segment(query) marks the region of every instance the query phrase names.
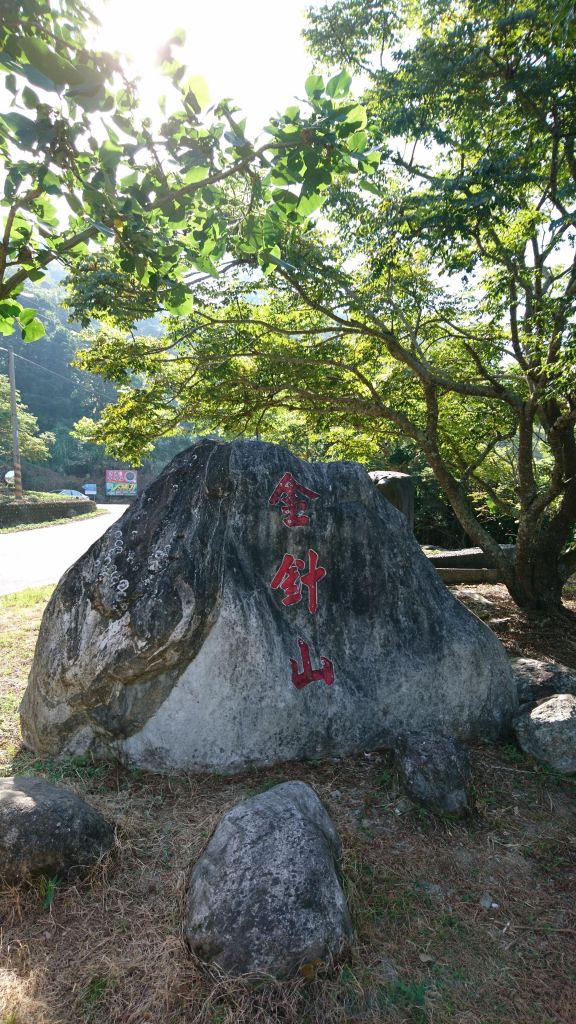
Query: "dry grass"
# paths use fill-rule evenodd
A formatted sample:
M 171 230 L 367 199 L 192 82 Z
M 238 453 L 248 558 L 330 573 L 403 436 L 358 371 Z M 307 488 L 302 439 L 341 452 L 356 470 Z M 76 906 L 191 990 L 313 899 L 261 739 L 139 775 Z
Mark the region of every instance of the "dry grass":
M 28 608 L 0 608 L 0 625 L 13 631 L 16 611 L 22 620 L 22 637 L 2 689 L 11 696 L 4 718 L 3 772 L 38 773 L 78 791 L 117 824 L 118 842 L 114 856 L 78 888 L 39 884 L 0 892 L 0 1024 L 392 1024 L 573 1024 L 576 1020 L 576 925 L 574 903 L 576 874 L 575 781 L 552 775 L 509 746 L 498 750 L 480 746 L 473 751 L 478 813 L 466 824 L 441 823 L 403 797 L 390 758 L 384 752 L 333 763 L 288 765 L 235 777 L 164 777 L 84 762 L 56 764 L 17 751 L 13 719 L 16 696 L 22 689 L 42 602 Z M 182 901 L 189 870 L 222 812 L 239 800 L 277 782 L 297 778 L 312 783 L 333 816 L 343 841 L 345 882 L 358 936 L 349 960 L 317 978 L 253 988 L 209 973 L 189 957 L 181 936 Z M 484 910 L 480 900 L 488 892 L 496 906 Z

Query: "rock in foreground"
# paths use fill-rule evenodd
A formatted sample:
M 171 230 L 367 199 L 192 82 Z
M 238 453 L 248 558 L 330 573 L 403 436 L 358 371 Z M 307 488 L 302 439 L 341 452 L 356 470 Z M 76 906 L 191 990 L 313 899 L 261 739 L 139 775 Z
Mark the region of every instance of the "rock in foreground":
M 403 784 L 410 797 L 434 813 L 441 816 L 458 817 L 470 813 L 473 805 L 471 786 L 471 768 L 467 751 L 451 737 L 433 736 L 412 733 L 401 739 L 397 749 L 397 760 Z
M 515 721 L 516 734 L 520 745 L 524 751 L 560 773 L 567 774 L 576 773 L 576 697 L 569 694 L 557 694 L 532 709 L 520 712 Z
M 301 782 L 288 782 L 241 803 L 223 816 L 208 846 L 194 868 L 188 889 L 185 935 L 192 951 L 202 960 L 213 963 L 232 975 L 265 975 L 285 979 L 307 965 L 329 964 L 340 954 L 351 937 L 352 929 L 346 902 L 338 877 L 340 846 L 335 827 L 312 788 Z
M 112 757 L 153 770 L 238 770 L 250 765 L 345 754 L 389 746 L 406 730 L 469 737 L 497 737 L 507 727 L 517 702 L 507 657 L 495 635 L 451 596 L 422 552 L 403 516 L 381 497 L 364 469 L 355 463 L 307 464 L 280 447 L 255 441 L 227 443 L 206 440 L 179 455 L 107 533 L 64 575 L 46 608 L 22 712 L 24 741 L 38 753 Z
M 12 882 L 38 875 L 67 879 L 82 874 L 112 848 L 114 841 L 114 830 L 97 811 L 72 792 L 52 784 L 40 778 L 15 776 L 0 779 L 0 877 Z

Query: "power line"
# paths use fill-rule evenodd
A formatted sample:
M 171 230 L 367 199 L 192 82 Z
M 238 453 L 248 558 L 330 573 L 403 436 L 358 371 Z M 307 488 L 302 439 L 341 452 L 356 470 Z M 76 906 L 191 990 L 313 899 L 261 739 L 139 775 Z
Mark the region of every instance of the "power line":
M 54 371 L 23 356 L 18 353 L 14 352 L 15 358 L 22 360 L 37 368 L 49 373 L 63 380 L 67 383 L 75 387 L 77 386 L 82 388 L 88 389 L 87 384 L 77 383 L 70 377 L 67 377 Z M 0 350 L 4 351 L 8 353 L 10 351 L 3 346 L 0 346 Z M 104 382 L 100 379 L 96 379 L 96 383 L 101 384 Z

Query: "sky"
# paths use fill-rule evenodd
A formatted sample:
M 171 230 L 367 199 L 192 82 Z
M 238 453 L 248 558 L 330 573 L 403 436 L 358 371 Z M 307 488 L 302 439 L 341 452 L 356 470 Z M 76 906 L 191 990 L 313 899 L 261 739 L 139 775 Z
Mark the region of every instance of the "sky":
M 103 24 L 96 39 L 104 48 L 131 56 L 133 70 L 142 78 L 141 93 L 143 104 L 152 106 L 163 87 L 154 63 L 158 49 L 178 27 L 186 30 L 186 43 L 177 53 L 189 67 L 190 74 L 201 74 L 209 84 L 211 103 L 226 97 L 232 97 L 248 118 L 248 130 L 254 134 L 273 115 L 289 106 L 295 97 L 304 95 L 304 82 L 312 67 L 312 60 L 306 53 L 301 34 L 306 3 L 299 0 L 161 0 L 153 4 L 148 0 L 90 0 L 90 4 Z

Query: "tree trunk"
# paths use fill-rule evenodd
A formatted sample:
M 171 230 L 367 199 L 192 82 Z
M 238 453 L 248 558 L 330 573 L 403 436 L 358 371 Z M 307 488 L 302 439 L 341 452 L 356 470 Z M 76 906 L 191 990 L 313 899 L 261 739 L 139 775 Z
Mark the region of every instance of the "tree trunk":
M 539 526 L 524 519 L 519 525 L 515 556 L 512 560 L 480 523 L 468 497 L 444 464 L 438 452 L 430 448 L 426 453 L 428 462 L 447 496 L 461 526 L 485 554 L 489 565 L 496 569 L 514 601 L 526 613 L 543 617 L 570 616 L 569 612 L 562 606 L 562 591 L 566 577 L 561 564 L 562 540 L 557 531 L 549 529 L 535 538 Z
M 512 576 L 506 585 L 512 597 L 518 606 L 529 614 L 550 617 L 568 614 L 562 603 L 562 593 L 564 582 L 559 560 L 558 552 L 551 552 L 541 547 L 536 547 L 524 552 L 517 550 Z

